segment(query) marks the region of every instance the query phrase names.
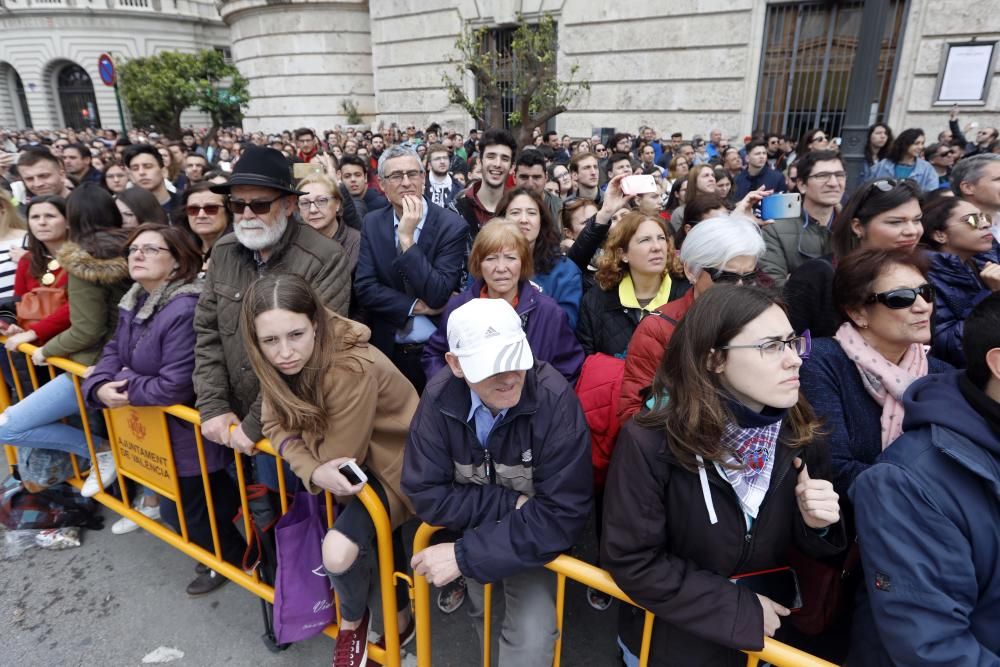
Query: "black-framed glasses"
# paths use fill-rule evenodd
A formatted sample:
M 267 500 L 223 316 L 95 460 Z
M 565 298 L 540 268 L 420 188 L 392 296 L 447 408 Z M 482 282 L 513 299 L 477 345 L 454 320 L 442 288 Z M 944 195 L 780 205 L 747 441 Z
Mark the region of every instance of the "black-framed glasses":
M 809 330 L 804 330 L 800 336 L 796 336 L 783 340 L 771 340 L 757 344 L 735 345 L 722 346 L 716 349 L 722 350 L 743 349 L 757 349 L 762 358 L 776 359 L 782 355 L 786 347 L 791 350 L 802 359 L 808 358 L 811 352 L 811 335 Z
M 878 293 L 871 294 L 866 300 L 866 304 L 876 303 L 880 303 L 891 309 L 904 309 L 912 307 L 919 295 L 927 304 L 932 304 L 934 299 L 934 288 L 928 282 L 916 288 L 901 288 Z
M 280 195 L 270 200 L 254 200 L 249 202 L 230 198 L 227 202 L 227 206 L 230 211 L 236 215 L 242 215 L 248 206 L 254 214 L 260 215 L 268 213 L 274 203 L 281 199 L 287 195 Z
M 826 182 L 831 179 L 835 179 L 838 181 L 845 181 L 847 176 L 846 172 L 841 170 L 842 171 L 824 172 L 819 172 L 810 174 L 809 179 L 821 182 Z
M 714 283 L 719 284 L 751 285 L 756 283 L 757 277 L 757 270 L 746 273 L 740 273 L 728 271 L 718 268 L 707 268 L 706 266 L 705 270 L 709 275 Z

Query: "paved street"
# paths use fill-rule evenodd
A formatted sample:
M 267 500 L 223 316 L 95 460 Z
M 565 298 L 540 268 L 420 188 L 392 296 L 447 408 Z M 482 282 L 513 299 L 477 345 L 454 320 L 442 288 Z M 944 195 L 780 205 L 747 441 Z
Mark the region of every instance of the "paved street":
M 85 531 L 82 547 L 58 552 L 31 549 L 17 558 L 0 561 L 0 664 L 33 667 L 37 665 L 134 667 L 142 664 L 143 657 L 162 646 L 180 650 L 184 657 L 168 664 L 180 666 L 249 665 L 329 665 L 333 642 L 324 635 L 294 646 L 281 654 L 270 654 L 261 641 L 262 624 L 258 599 L 233 583 L 200 600 L 187 597 L 183 589 L 194 576 L 193 561 L 141 531 L 116 537 L 106 528 L 101 531 Z M 614 645 L 615 607 L 600 615 L 587 606 L 581 586 L 569 585 L 567 593 L 567 627 L 563 666 L 610 667 L 616 665 Z M 464 615 L 465 608 L 449 620 L 434 611 L 434 667 L 475 666 L 478 652 L 472 625 Z M 108 527 L 115 518 L 106 511 Z

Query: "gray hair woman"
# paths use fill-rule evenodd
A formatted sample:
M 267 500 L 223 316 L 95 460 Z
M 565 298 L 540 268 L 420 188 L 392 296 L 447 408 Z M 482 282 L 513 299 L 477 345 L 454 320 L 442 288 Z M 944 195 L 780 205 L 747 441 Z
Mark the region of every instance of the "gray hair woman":
M 689 231 L 679 254 L 685 273 L 692 286 L 684 296 L 663 306 L 641 322 L 633 335 L 628 349 L 618 413 L 619 418 L 622 423 L 641 409 L 651 382 L 676 325 L 701 294 L 715 285 L 725 283 L 741 285 L 771 282 L 757 271 L 758 260 L 764 254 L 765 246 L 757 225 L 748 219 L 737 216 L 719 216 L 700 222 Z

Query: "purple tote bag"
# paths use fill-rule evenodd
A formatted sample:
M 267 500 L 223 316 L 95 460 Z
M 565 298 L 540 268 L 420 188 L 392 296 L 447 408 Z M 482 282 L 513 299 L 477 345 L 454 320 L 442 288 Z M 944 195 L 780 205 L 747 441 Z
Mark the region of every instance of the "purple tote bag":
M 331 583 L 323 566 L 322 543 L 327 529 L 318 505 L 318 497 L 303 491 L 296 493 L 291 509 L 279 519 L 275 529 L 277 560 L 274 605 L 274 629 L 278 643 L 287 643 L 301 641 L 320 633 L 326 626 L 334 621 L 333 593 Z

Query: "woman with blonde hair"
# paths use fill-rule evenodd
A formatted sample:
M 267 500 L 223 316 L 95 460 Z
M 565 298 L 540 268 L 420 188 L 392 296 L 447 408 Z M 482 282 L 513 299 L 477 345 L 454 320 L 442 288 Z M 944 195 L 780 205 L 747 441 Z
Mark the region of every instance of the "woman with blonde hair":
M 323 564 L 339 599 L 342 620 L 332 664 L 365 664 L 370 616 L 368 605 L 375 562 L 375 527 L 365 507 L 353 498 L 365 485 L 352 483 L 338 468 L 351 460 L 367 474 L 369 484 L 379 497 L 394 529 L 412 517 L 412 508 L 400 488 L 400 477 L 409 425 L 418 404 L 417 392 L 388 358 L 369 342 L 370 330 L 327 309 L 314 289 L 301 277 L 289 274 L 269 274 L 252 284 L 244 299 L 241 316 L 245 344 L 252 367 L 260 380 L 263 431 L 311 493 L 330 491 L 344 507 L 323 542 Z M 402 584 L 396 590 L 402 646 L 414 633 L 406 585 Z
M 623 357 L 632 335 L 642 318 L 666 303 L 682 296 L 689 286 L 665 222 L 660 217 L 651 217 L 635 211 L 624 216 L 610 231 L 597 264 L 597 287 L 588 291 L 582 301 L 576 333 L 587 354 L 601 353 Z
M 25 252 L 22 246 L 24 242 L 27 230 L 27 225 L 15 206 L 9 193 L 0 187 L 0 299 L 5 299 L 13 296 L 15 276 L 18 262 Z
M 295 188 L 305 193 L 298 198 L 299 214 L 303 221 L 325 236 L 338 242 L 347 253 L 352 273 L 358 261 L 361 236 L 360 231 L 344 223 L 341 214 L 344 202 L 339 187 L 323 173 L 316 172 L 304 177 Z

